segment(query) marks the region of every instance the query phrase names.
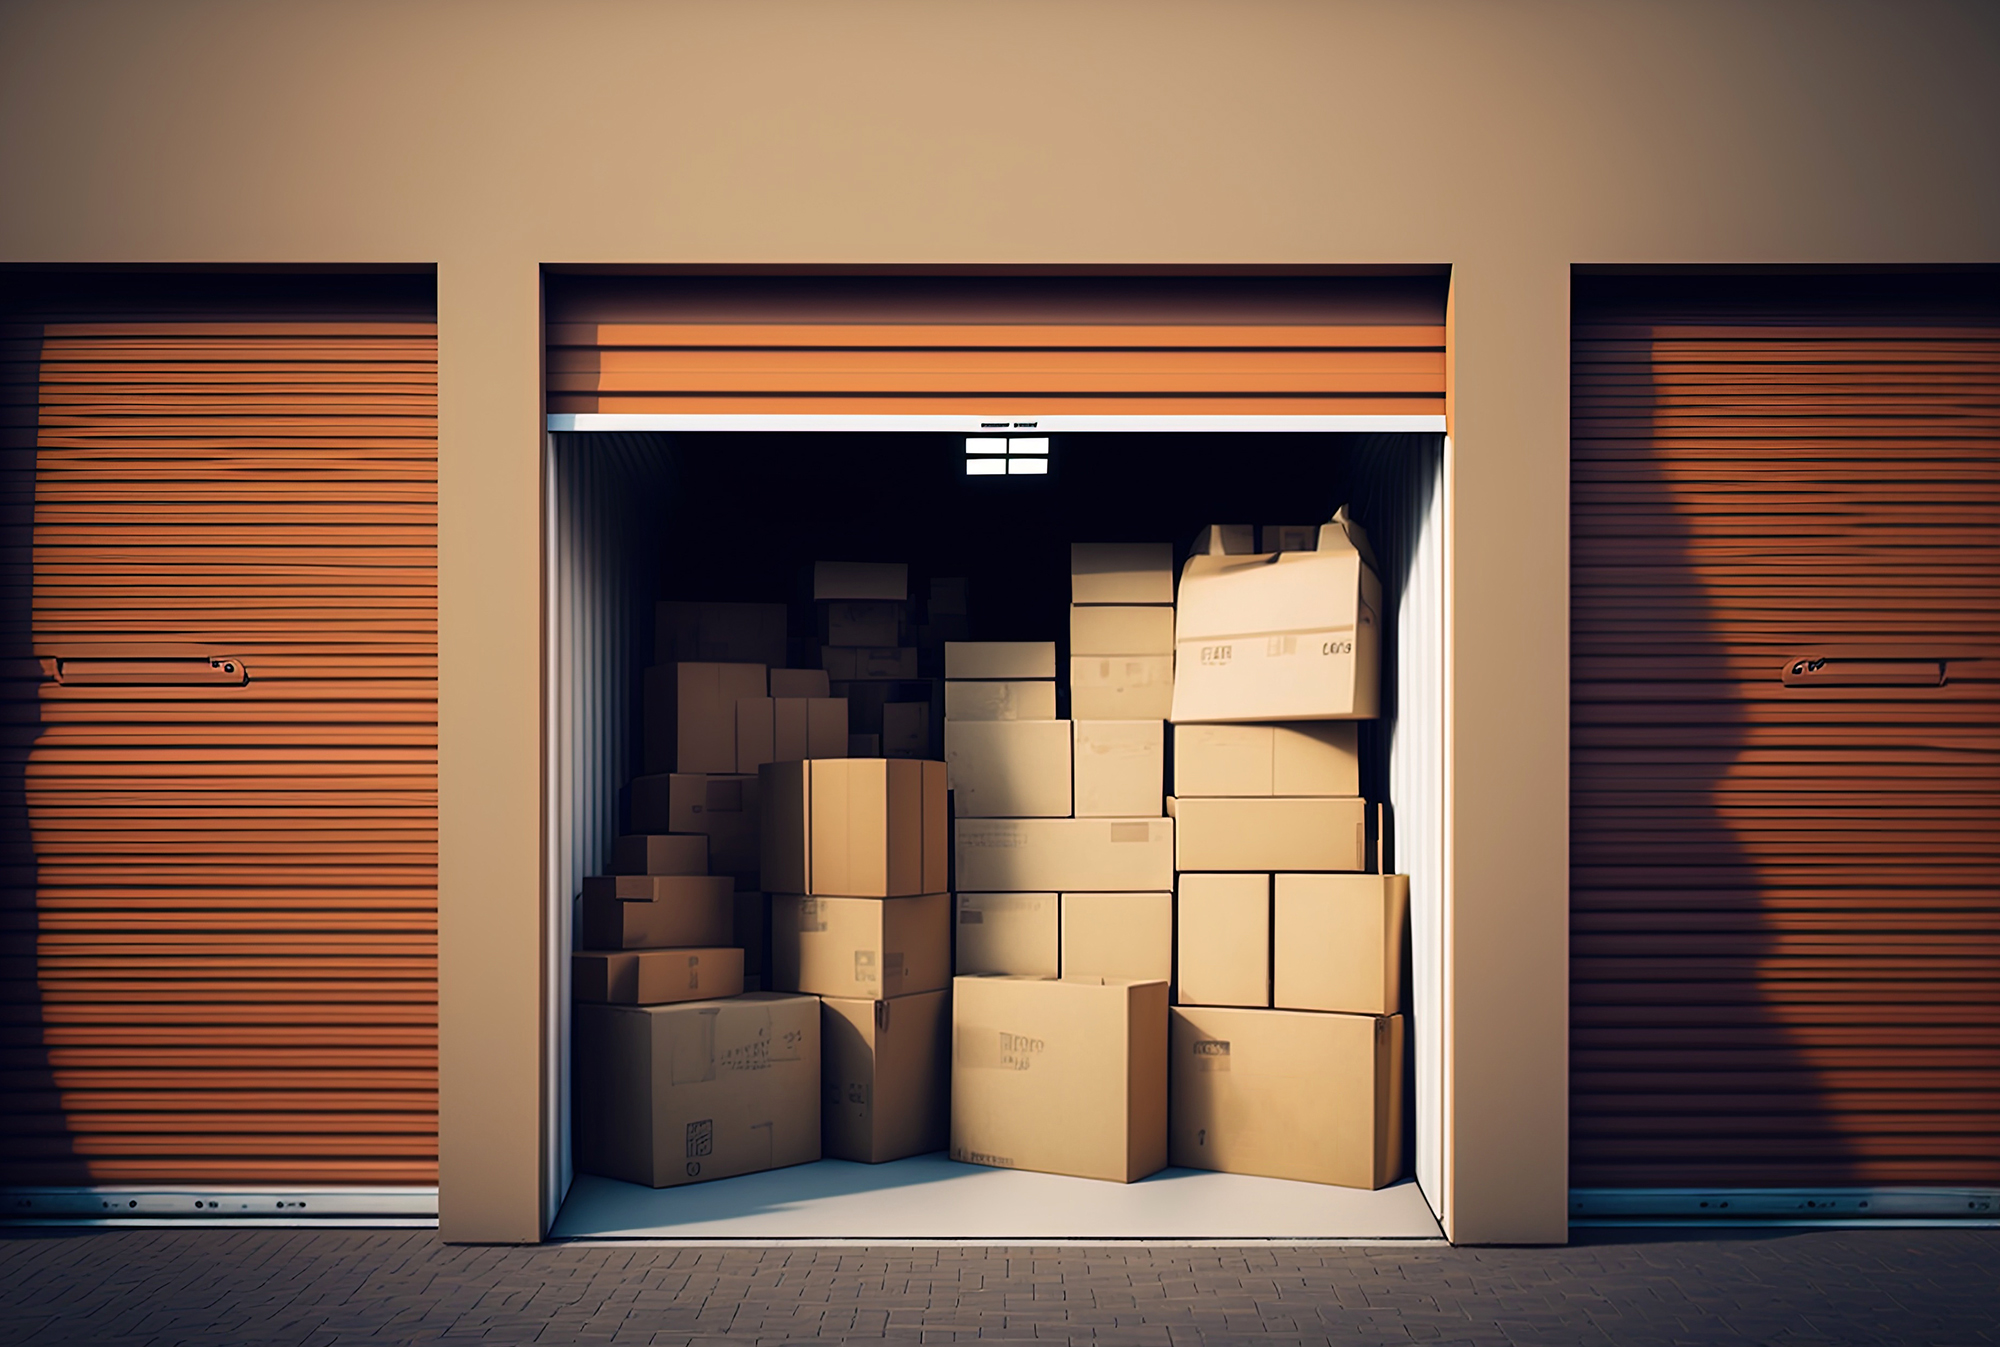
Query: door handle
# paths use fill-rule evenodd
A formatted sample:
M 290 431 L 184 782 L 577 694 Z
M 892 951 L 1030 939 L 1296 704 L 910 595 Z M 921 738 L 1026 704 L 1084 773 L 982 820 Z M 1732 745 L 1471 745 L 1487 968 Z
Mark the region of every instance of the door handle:
M 1827 650 L 1799 656 L 1786 662 L 1780 672 L 1781 682 L 1788 687 L 1937 687 L 1945 685 L 1950 656 L 1888 650 L 1850 651 Z
M 209 686 L 243 686 L 250 680 L 246 665 L 236 657 L 208 656 L 200 657 L 134 658 L 123 659 L 94 657 L 60 658 L 55 659 L 55 682 L 68 686 L 192 687 Z

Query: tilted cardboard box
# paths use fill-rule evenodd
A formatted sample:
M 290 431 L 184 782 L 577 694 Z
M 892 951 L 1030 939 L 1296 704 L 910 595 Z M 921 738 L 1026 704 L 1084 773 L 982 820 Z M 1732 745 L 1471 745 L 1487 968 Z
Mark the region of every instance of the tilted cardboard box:
M 1360 796 L 1358 724 L 1352 721 L 1320 721 L 1283 724 L 1192 724 L 1175 726 L 1173 738 L 1174 794 L 1188 797 Z
M 903 996 L 946 987 L 951 974 L 951 895 L 939 894 L 881 899 L 772 895 L 772 977 L 777 990 L 869 999 Z
M 1165 605 L 1174 602 L 1173 551 L 1171 543 L 1072 543 L 1071 548 L 1071 600 L 1073 604 L 1128 604 Z
M 1168 812 L 1176 819 L 1177 869 L 1188 871 L 1361 871 L 1367 867 L 1367 806 L 1363 800 L 1349 797 L 1221 798 L 1176 796 L 1169 799 Z
M 1165 768 L 1165 723 L 1160 720 L 1121 721 L 1079 720 L 1073 721 L 1074 811 L 1077 817 L 1122 817 L 1149 816 L 1163 813 Z
M 1073 657 L 1170 656 L 1174 653 L 1175 610 L 1170 606 L 1095 606 L 1073 605 L 1070 610 L 1070 652 Z
M 945 765 L 934 761 L 852 758 L 769 764 L 760 770 L 764 814 L 761 887 L 769 892 L 858 897 L 890 897 L 943 892 L 947 889 L 948 847 Z
M 1123 1182 L 1137 1181 L 1165 1166 L 1166 1158 L 1166 1089 L 1167 985 L 1159 981 L 959 977 L 953 982 L 950 1156 L 956 1161 Z
M 1264 1007 L 1271 1005 L 1271 883 L 1269 874 L 1183 873 L 1179 876 L 1176 904 L 1177 972 L 1175 990 L 1176 1004 Z
M 1167 719 L 1172 709 L 1175 676 L 1173 655 L 1072 656 L 1070 663 L 1072 717 L 1076 719 L 1103 720 Z
M 649 1005 L 738 996 L 744 991 L 744 950 L 730 947 L 576 951 L 572 957 L 571 987 L 574 1001 L 628 1005 Z
M 583 1171 L 659 1189 L 815 1161 L 821 1155 L 820 1001 L 810 996 L 752 993 L 740 997 L 655 1007 L 580 1005 L 573 1011 L 576 1161 Z
M 708 875 L 708 838 L 701 834 L 650 833 L 621 835 L 614 843 L 610 871 L 615 875 Z
M 1065 893 L 1061 895 L 1061 969 L 1069 976 L 1171 981 L 1173 976 L 1174 946 L 1173 893 L 1164 891 L 1139 893 Z
M 1279 1008 L 1386 1015 L 1404 1010 L 1404 970 L 1409 960 L 1409 880 L 1404 874 L 1280 874 L 1274 877 L 1273 947 L 1274 957 L 1273 1005 Z
M 1054 720 L 1056 716 L 1056 693 L 1053 679 L 1041 680 L 950 680 L 945 683 L 945 715 L 947 720 L 974 721 Z
M 962 818 L 956 820 L 956 884 L 961 891 L 993 892 L 1086 891 L 1122 892 L 1168 890 L 1173 884 L 1174 822 L 1163 818 L 1012 819 Z
M 727 946 L 732 943 L 734 929 L 732 882 L 729 876 L 617 876 L 585 878 L 579 908 L 580 942 L 586 948 L 613 950 L 618 949 Z
M 950 1032 L 948 991 L 941 990 L 881 1000 L 822 998 L 822 1151 L 826 1157 L 874 1164 L 945 1149 L 948 1143 Z
M 750 775 L 677 773 L 634 777 L 629 786 L 631 825 L 635 833 L 698 833 L 707 836 L 710 871 L 731 876 L 739 889 L 756 889 L 759 858 L 758 777 Z
M 1068 817 L 1071 812 L 1071 722 L 1058 720 L 945 721 L 945 759 L 957 817 Z
M 669 666 L 682 661 L 779 665 L 785 662 L 787 643 L 787 612 L 784 604 L 662 601 L 655 605 L 655 666 Z
M 1402 1176 L 1404 1018 L 1180 1006 L 1172 1012 L 1171 1164 L 1185 1167 L 1371 1189 L 1379 1189 Z
M 947 642 L 945 648 L 945 678 L 950 679 L 1010 680 L 1015 679 L 1053 679 L 1056 675 L 1055 642 Z
M 960 975 L 991 974 L 1055 977 L 1060 973 L 1060 899 L 1056 893 L 960 893 L 956 895 L 957 916 L 954 930 L 955 950 L 954 971 Z

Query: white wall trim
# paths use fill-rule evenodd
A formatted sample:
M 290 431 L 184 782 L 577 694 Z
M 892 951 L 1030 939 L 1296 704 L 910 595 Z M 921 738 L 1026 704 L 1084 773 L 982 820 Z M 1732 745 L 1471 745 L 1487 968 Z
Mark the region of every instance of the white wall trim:
M 1446 423 L 1443 414 L 1381 415 L 1015 415 L 984 418 L 958 414 L 901 414 L 657 413 L 548 414 L 547 429 L 552 432 L 612 431 L 625 432 L 875 432 L 990 433 L 997 429 L 1033 429 L 1041 433 L 1090 432 L 1195 433 L 1445 433 Z

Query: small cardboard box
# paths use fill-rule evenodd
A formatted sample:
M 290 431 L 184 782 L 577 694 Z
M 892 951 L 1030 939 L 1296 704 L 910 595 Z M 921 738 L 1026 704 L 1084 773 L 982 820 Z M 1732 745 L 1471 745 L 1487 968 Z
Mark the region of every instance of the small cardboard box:
M 1175 990 L 1177 1004 L 1264 1007 L 1271 1005 L 1271 880 L 1268 874 L 1180 874 L 1176 915 L 1177 971 Z
M 623 835 L 614 841 L 610 872 L 615 875 L 708 875 L 708 840 L 705 835 L 652 833 Z
M 886 758 L 922 759 L 934 757 L 931 744 L 932 711 L 928 702 L 889 702 L 882 707 L 883 724 L 881 742 L 882 755 Z
M 884 601 L 834 601 L 822 605 L 821 638 L 824 645 L 839 647 L 894 647 L 902 644 L 905 608 L 903 603 Z
M 815 601 L 832 600 L 902 602 L 908 599 L 907 565 L 903 563 L 878 563 L 817 561 L 814 568 L 813 596 Z
M 820 1002 L 812 997 L 752 992 L 740 997 L 655 1007 L 578 1005 L 573 1018 L 577 1166 L 583 1171 L 659 1189 L 813 1161 L 821 1158 Z
M 1121 1182 L 1134 1182 L 1164 1167 L 1166 1159 L 1166 1090 L 1167 984 L 1157 981 L 959 977 L 953 982 L 950 1156 L 955 1161 Z
M 574 1001 L 628 1005 L 650 1005 L 739 996 L 744 990 L 744 951 L 738 947 L 691 948 L 577 951 L 572 957 L 572 992 Z
M 655 666 L 669 666 L 682 661 L 777 665 L 785 662 L 787 642 L 787 612 L 784 604 L 662 601 L 655 605 Z
M 872 758 L 849 758 L 768 764 L 760 772 L 765 815 L 761 870 L 765 892 L 854 897 L 888 897 L 945 892 L 948 886 L 947 787 L 943 762 Z
M 1373 1016 L 1181 1006 L 1172 1012 L 1171 1163 L 1177 1166 L 1376 1190 L 1402 1177 L 1404 1022 L 1401 1016 Z
M 1273 945 L 1274 957 L 1273 1006 L 1289 1009 L 1388 1015 L 1404 1010 L 1404 970 L 1409 958 L 1409 882 L 1404 874 L 1279 874 L 1274 877 Z
M 728 946 L 734 933 L 731 877 L 725 876 L 615 876 L 585 878 L 579 906 L 580 945 L 599 950 Z
M 765 697 L 768 684 L 763 664 L 684 662 L 647 669 L 645 676 L 645 763 L 649 772 L 733 773 L 737 759 L 735 703 L 740 699 Z
M 1056 693 L 1054 680 L 950 680 L 945 683 L 945 715 L 947 720 L 978 721 L 1054 720 L 1056 716 Z
M 1071 722 L 1056 720 L 945 721 L 944 751 L 957 817 L 1068 817 L 1071 812 Z
M 1164 890 L 1172 888 L 1174 823 L 1169 819 L 1019 819 L 961 818 L 956 821 L 956 884 L 961 890 L 982 892 L 1073 891 L 1122 892 Z
M 948 1143 L 950 1037 L 947 990 L 884 999 L 823 998 L 822 1003 L 822 1151 L 826 1157 L 866 1163 L 879 1163 L 945 1149 Z
M 1056 675 L 1055 643 L 1051 642 L 947 642 L 945 648 L 945 675 L 946 679 L 1013 680 L 1053 679 Z
M 812 697 L 777 697 L 773 699 L 774 740 L 771 761 L 786 762 L 817 758 L 836 758 L 848 756 L 848 704 L 845 698 Z
M 739 889 L 756 889 L 759 858 L 758 777 L 749 775 L 676 773 L 635 777 L 629 787 L 631 826 L 635 833 L 698 833 L 707 837 L 710 872 L 731 875 Z
M 1170 606 L 1095 606 L 1073 605 L 1070 610 L 1070 652 L 1072 657 L 1172 656 L 1174 652 L 1174 609 Z
M 881 899 L 772 895 L 772 977 L 777 990 L 869 999 L 903 996 L 946 987 L 951 974 L 951 900 L 948 893 Z
M 1177 601 L 1176 677 L 1171 718 L 1176 722 L 1243 722 L 1371 718 L 1379 713 L 1380 583 L 1362 552 L 1366 540 L 1343 512 L 1320 530 L 1317 549 L 1250 555 L 1194 555 L 1183 568 Z
M 1072 543 L 1071 548 L 1072 604 L 1131 604 L 1166 605 L 1174 602 L 1173 549 L 1171 543 Z
M 1074 811 L 1077 817 L 1148 816 L 1162 813 L 1164 800 L 1165 750 L 1164 722 L 1159 720 L 1127 721 L 1075 721 L 1074 726 Z
M 1357 722 L 1321 721 L 1284 724 L 1193 724 L 1175 727 L 1174 736 L 1174 792 L 1182 797 L 1360 796 Z
M 1145 893 L 1066 893 L 1061 896 L 1061 968 L 1066 976 L 1172 981 L 1174 948 L 1173 894 L 1165 891 Z
M 1353 797 L 1185 798 L 1175 796 L 1169 802 L 1169 812 L 1177 822 L 1177 869 L 1209 871 L 1231 870 L 1358 871 L 1366 869 L 1366 802 Z
M 918 650 L 914 647 L 891 647 L 849 647 L 823 646 L 820 653 L 824 672 L 828 674 L 830 682 L 867 681 L 914 679 L 919 676 Z
M 1110 657 L 1072 657 L 1070 662 L 1071 682 L 1071 712 L 1074 719 L 1119 720 L 1166 719 L 1171 710 L 1174 692 L 1174 657 L 1170 655 L 1130 655 Z
M 956 897 L 955 952 L 954 971 L 960 975 L 985 974 L 1055 977 L 1060 973 L 1060 901 L 1057 893 L 960 893 Z
M 830 678 L 824 669 L 801 669 L 773 667 L 768 670 L 768 694 L 775 698 L 822 699 L 830 696 Z

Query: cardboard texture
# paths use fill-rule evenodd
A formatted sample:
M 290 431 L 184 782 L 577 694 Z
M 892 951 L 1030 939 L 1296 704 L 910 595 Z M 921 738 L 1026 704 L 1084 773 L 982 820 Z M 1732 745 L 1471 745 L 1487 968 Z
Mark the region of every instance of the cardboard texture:
M 943 762 L 849 758 L 768 764 L 759 772 L 766 816 L 761 855 L 762 888 L 767 892 L 856 897 L 886 897 L 945 892 L 948 878 L 947 787 Z
M 1176 973 L 1175 992 L 1176 1004 L 1263 1007 L 1271 1005 L 1271 878 L 1265 874 L 1184 874 L 1179 875 L 1176 902 Z
M 1073 721 L 1074 807 L 1075 816 L 1118 817 L 1150 816 L 1164 813 L 1165 729 L 1163 720 L 1097 721 Z
M 1109 720 L 1167 719 L 1173 707 L 1175 658 L 1171 655 L 1128 655 L 1109 657 L 1073 657 L 1070 662 L 1071 713 L 1074 719 Z
M 1190 555 L 1247 555 L 1256 553 L 1255 526 L 1244 524 L 1219 524 L 1206 526 L 1199 532 L 1190 550 Z
M 1358 724 L 1351 721 L 1321 721 L 1284 724 L 1191 724 L 1174 728 L 1174 793 L 1184 797 L 1359 796 Z
M 571 980 L 573 999 L 578 1002 L 636 1005 L 666 1004 L 694 1000 L 734 997 L 744 992 L 744 951 L 738 947 L 577 951 L 573 954 Z
M 1403 1174 L 1404 1018 L 1183 1006 L 1172 1011 L 1171 1160 L 1172 1165 L 1374 1190 L 1396 1181 Z
M 765 697 L 767 684 L 765 665 L 745 663 L 685 662 L 647 669 L 645 676 L 645 762 L 648 772 L 733 773 L 737 759 L 735 703 L 740 699 Z
M 677 773 L 634 777 L 629 786 L 631 825 L 636 833 L 699 833 L 707 837 L 710 872 L 731 875 L 739 889 L 756 889 L 758 865 L 758 777 L 750 775 L 686 774 Z
M 1171 604 L 1174 600 L 1173 551 L 1170 543 L 1072 543 L 1071 548 L 1071 603 L 1076 604 Z
M 874 601 L 838 601 L 824 604 L 821 610 L 821 638 L 824 645 L 840 647 L 895 647 L 902 644 L 906 605 L 896 602 Z
M 891 702 L 882 707 L 883 723 L 881 742 L 882 755 L 886 758 L 920 759 L 933 757 L 931 742 L 932 712 L 928 702 Z
M 1134 1182 L 1164 1167 L 1166 1160 L 1166 1093 L 1167 984 L 1158 981 L 958 977 L 953 982 L 950 1155 L 955 1161 L 1121 1182 Z
M 573 1012 L 576 1164 L 580 1170 L 658 1189 L 815 1161 L 821 1156 L 820 1002 L 812 997 L 752 992 L 741 997 L 656 1007 L 578 1005 Z
M 1073 605 L 1070 610 L 1070 653 L 1072 657 L 1172 656 L 1174 652 L 1174 609 L 1170 606 L 1087 606 Z
M 1367 807 L 1365 801 L 1352 797 L 1188 798 L 1172 797 L 1168 808 L 1177 821 L 1177 869 L 1207 871 L 1233 870 L 1362 871 L 1367 863 Z
M 742 952 L 745 977 L 760 977 L 769 971 L 770 929 L 769 920 L 770 904 L 768 895 L 755 891 L 746 892 L 738 891 L 732 897 L 733 942 Z
M 951 900 L 947 893 L 902 898 L 824 898 L 774 894 L 771 901 L 773 985 L 779 990 L 872 999 L 901 996 L 945 988 L 951 975 Z
M 1071 723 L 1057 720 L 945 721 L 944 754 L 957 817 L 1068 817 L 1071 812 Z
M 945 683 L 945 715 L 947 720 L 977 721 L 1054 720 L 1056 716 L 1056 688 L 1051 680 L 950 680 Z
M 826 698 L 830 696 L 830 681 L 825 669 L 801 669 L 773 667 L 768 670 L 768 694 L 775 698 L 792 698 L 805 699 Z
M 814 567 L 814 599 L 901 602 L 908 600 L 907 565 L 902 563 L 877 563 L 818 561 Z
M 1409 959 L 1409 877 L 1377 874 L 1280 874 L 1273 878 L 1273 1006 L 1289 1009 L 1387 1015 L 1404 1011 L 1404 971 Z
M 959 890 L 984 892 L 1067 891 L 1137 891 L 1170 890 L 1173 884 L 1174 824 L 1171 819 L 1015 819 L 961 818 L 956 821 L 956 883 Z
M 1055 642 L 947 642 L 945 649 L 945 678 L 950 679 L 996 679 L 1000 680 L 1051 679 L 1056 677 Z
M 579 942 L 583 947 L 604 950 L 730 946 L 734 937 L 733 892 L 729 876 L 621 876 L 586 878 L 579 906 Z
M 870 681 L 913 679 L 919 677 L 919 654 L 917 648 L 890 646 L 884 647 L 849 647 L 823 646 L 820 652 L 823 668 L 831 682 Z
M 1174 946 L 1173 894 L 1165 891 L 1148 893 L 1063 893 L 1060 906 L 1062 972 L 1067 976 L 1171 981 L 1173 974 Z
M 665 667 L 684 661 L 778 665 L 785 663 L 787 643 L 787 610 L 784 604 L 662 601 L 655 605 L 655 665 Z
M 616 839 L 613 845 L 611 873 L 616 875 L 708 875 L 708 838 L 703 834 L 626 834 Z
M 960 893 L 956 897 L 954 971 L 959 975 L 988 974 L 1053 977 L 1060 973 L 1060 901 L 1057 893 Z
M 879 1000 L 828 998 L 822 999 L 822 1150 L 824 1157 L 867 1163 L 879 1163 L 945 1149 L 948 1143 L 950 1032 L 947 990 Z
M 1379 712 L 1379 579 L 1366 563 L 1343 513 L 1321 529 L 1317 550 L 1236 556 L 1195 555 L 1183 567 L 1177 604 L 1176 677 L 1171 718 L 1177 723 L 1373 718 Z

